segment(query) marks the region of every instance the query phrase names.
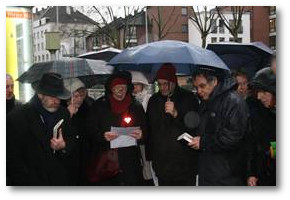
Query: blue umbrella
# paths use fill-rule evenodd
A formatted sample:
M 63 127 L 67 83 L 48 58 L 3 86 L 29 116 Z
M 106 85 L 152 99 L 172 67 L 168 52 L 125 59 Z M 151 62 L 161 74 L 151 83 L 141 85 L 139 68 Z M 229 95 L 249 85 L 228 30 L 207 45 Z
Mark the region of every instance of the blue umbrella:
M 121 70 L 134 70 L 141 71 L 145 73 L 152 73 L 156 72 L 163 63 L 172 63 L 176 68 L 178 74 L 191 75 L 195 67 L 200 66 L 205 66 L 216 69 L 228 71 L 229 69 L 221 59 L 213 52 L 209 50 L 187 43 L 179 41 L 169 40 L 164 40 L 141 45 L 134 47 L 126 49 L 116 56 L 110 60 L 108 64 L 116 67 Z
M 237 69 L 242 68 L 247 71 L 251 78 L 259 69 L 266 67 L 269 63 L 270 58 L 273 53 L 271 49 L 261 42 L 246 43 L 224 42 L 221 43 L 208 44 L 207 49 L 214 51 L 227 65 L 232 71 L 239 70 Z

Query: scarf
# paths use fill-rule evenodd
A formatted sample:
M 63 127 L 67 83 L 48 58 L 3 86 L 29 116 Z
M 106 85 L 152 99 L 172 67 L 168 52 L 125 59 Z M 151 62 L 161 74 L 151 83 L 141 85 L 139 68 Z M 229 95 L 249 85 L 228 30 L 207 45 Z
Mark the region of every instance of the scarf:
M 127 111 L 128 111 L 128 109 L 132 101 L 132 99 L 130 95 L 128 94 L 126 94 L 125 98 L 121 101 L 116 100 L 111 94 L 109 97 L 109 99 L 112 111 L 115 115 L 118 115 L 123 113 Z
M 49 134 L 49 135 L 53 133 L 53 127 L 55 126 L 59 119 L 59 110 L 55 112 L 50 112 L 48 111 L 43 107 L 41 102 L 37 95 L 36 95 L 32 98 L 31 103 L 36 109 L 39 113 L 44 123 L 46 128 L 47 134 Z

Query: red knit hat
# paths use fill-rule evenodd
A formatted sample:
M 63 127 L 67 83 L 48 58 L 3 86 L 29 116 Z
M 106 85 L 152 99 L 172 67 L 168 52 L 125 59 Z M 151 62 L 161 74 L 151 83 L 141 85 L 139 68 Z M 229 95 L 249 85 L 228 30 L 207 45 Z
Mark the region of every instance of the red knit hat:
M 123 78 L 118 77 L 114 79 L 113 79 L 110 85 L 110 89 L 112 89 L 114 86 L 119 85 L 121 84 L 126 85 L 128 84 L 127 80 Z
M 162 79 L 175 83 L 177 83 L 176 70 L 176 69 L 173 65 L 169 63 L 166 63 L 161 66 L 161 67 L 158 71 L 156 77 L 158 79 Z

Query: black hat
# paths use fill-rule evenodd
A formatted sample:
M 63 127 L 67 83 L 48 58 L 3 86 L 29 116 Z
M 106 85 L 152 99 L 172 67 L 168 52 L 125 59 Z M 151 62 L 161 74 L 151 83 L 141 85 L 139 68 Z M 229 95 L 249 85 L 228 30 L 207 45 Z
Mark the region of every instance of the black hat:
M 264 68 L 258 71 L 253 79 L 254 80 L 250 83 L 250 87 L 251 86 L 256 89 L 260 89 L 266 91 L 267 91 L 275 95 L 276 93 L 276 77 L 271 68 L 269 67 L 265 68 Z
M 65 89 L 63 80 L 61 75 L 56 73 L 45 73 L 40 80 L 34 83 L 33 84 L 32 86 L 36 92 L 37 93 L 38 93 L 49 96 L 56 97 L 60 99 L 69 99 L 71 94 L 70 93 L 69 91 Z

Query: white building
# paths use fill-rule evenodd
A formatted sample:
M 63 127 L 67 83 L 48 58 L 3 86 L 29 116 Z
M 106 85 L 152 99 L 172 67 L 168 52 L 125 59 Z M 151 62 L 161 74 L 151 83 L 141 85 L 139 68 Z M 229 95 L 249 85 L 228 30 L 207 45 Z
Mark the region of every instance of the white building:
M 70 6 L 58 6 L 58 9 L 54 6 L 35 12 L 33 20 L 33 57 L 34 63 L 39 62 L 51 61 L 51 53 L 46 49 L 45 32 L 54 32 L 59 31 L 61 38 L 60 45 L 60 49 L 56 53 L 56 58 L 71 56 L 76 56 L 82 54 L 86 52 L 86 43 L 85 37 L 92 33 L 96 30 L 96 22 L 91 19 Z
M 213 22 L 216 25 L 211 28 L 211 32 L 208 35 L 206 40 L 206 44 L 218 42 L 226 42 L 233 41 L 233 37 L 223 24 L 221 18 L 216 18 L 218 19 Z M 250 14 L 249 12 L 242 14 L 242 26 L 241 26 L 239 34 L 238 33 L 239 42 L 244 43 L 249 43 L 250 41 Z M 193 21 L 189 19 L 188 25 L 189 27 L 189 33 L 188 35 L 189 39 L 189 43 L 199 46 L 202 46 L 202 42 L 201 35 Z M 224 11 L 223 13 L 225 17 L 229 22 L 233 20 L 233 16 L 231 12 Z M 203 18 L 204 14 L 204 12 L 201 13 L 201 18 Z

